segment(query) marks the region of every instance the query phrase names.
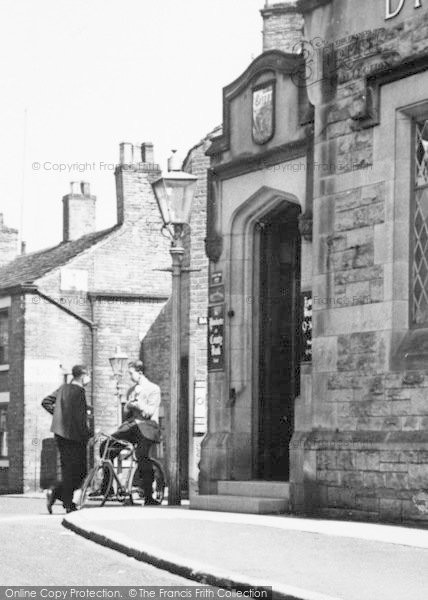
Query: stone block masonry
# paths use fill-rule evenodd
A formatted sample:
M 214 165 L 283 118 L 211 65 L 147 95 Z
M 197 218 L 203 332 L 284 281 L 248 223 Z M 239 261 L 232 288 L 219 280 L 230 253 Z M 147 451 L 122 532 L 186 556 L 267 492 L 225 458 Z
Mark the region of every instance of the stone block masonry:
M 333 168 L 315 169 L 314 228 L 313 352 L 312 373 L 313 382 L 312 421 L 308 431 L 294 433 L 291 455 L 297 457 L 291 480 L 292 500 L 295 509 L 330 517 L 377 521 L 427 523 L 428 516 L 428 371 L 418 365 L 404 367 L 394 358 L 401 339 L 408 332 L 409 254 L 408 192 L 411 188 L 411 162 L 403 158 L 401 162 L 409 165 L 408 186 L 403 169 L 397 176 L 397 165 L 402 157 L 392 148 L 381 147 L 386 126 L 394 127 L 395 110 L 402 106 L 386 104 L 386 85 L 380 89 L 380 113 L 365 77 L 424 60 L 428 53 L 428 13 L 426 8 L 403 22 L 391 23 L 381 30 L 364 32 L 340 45 L 329 39 L 319 53 L 325 60 L 317 93 L 308 92 L 315 101 L 315 162 Z M 407 83 L 397 79 L 397 96 Z M 312 30 L 313 35 L 326 35 Z

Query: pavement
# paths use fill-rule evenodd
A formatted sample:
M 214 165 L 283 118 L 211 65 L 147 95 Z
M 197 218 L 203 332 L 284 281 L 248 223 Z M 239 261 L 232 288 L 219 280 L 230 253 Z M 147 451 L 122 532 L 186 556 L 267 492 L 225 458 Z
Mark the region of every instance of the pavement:
M 65 511 L 59 503 L 55 503 L 53 516 L 46 513 L 46 498 L 35 498 L 27 495 L 0 496 L 0 599 L 11 597 L 12 591 L 7 592 L 3 586 L 15 587 L 13 598 L 39 598 L 44 596 L 40 591 L 27 589 L 37 586 L 53 586 L 57 589 L 44 594 L 46 598 L 64 598 L 63 594 L 58 595 L 58 590 L 79 586 L 98 586 L 104 588 L 123 586 L 145 587 L 150 586 L 188 586 L 196 583 L 134 559 L 92 542 L 64 528 L 61 524 Z
M 428 600 L 428 530 L 384 525 L 296 518 L 291 516 L 266 516 L 189 510 L 184 507 L 116 507 L 88 508 L 66 515 L 62 521 L 65 527 L 93 541 L 180 576 L 206 584 L 228 589 L 244 587 L 263 589 L 272 587 L 275 597 L 294 600 Z

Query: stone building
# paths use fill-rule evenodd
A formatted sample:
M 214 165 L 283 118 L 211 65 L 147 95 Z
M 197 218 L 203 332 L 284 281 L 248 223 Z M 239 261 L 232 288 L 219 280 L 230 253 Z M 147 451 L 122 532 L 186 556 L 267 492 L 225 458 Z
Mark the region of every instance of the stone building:
M 423 0 L 358 0 L 303 0 L 278 3 L 268 1 L 264 11 L 264 51 L 241 76 L 223 89 L 223 131 L 207 150 L 212 162 L 208 174 L 207 253 L 210 260 L 209 275 L 208 432 L 202 443 L 200 470 L 200 495 L 191 498 L 191 507 L 252 512 L 291 512 L 369 520 L 418 521 L 428 520 L 428 93 L 428 3 Z
M 41 408 L 40 403 L 43 397 L 61 384 L 74 363 L 84 363 L 92 369 L 92 384 L 88 394 L 94 417 L 95 430 L 111 431 L 117 426 L 120 414 L 115 384 L 108 359 L 118 345 L 132 360 L 139 357 L 141 342 L 165 305 L 170 293 L 170 274 L 157 270 L 169 267 L 168 241 L 160 235 L 161 219 L 150 183 L 161 175 L 159 166 L 154 163 L 152 144 L 143 144 L 140 149 L 130 144 L 121 144 L 121 160 L 115 171 L 117 194 L 117 224 L 104 231 L 95 232 L 95 197 L 90 194 L 89 184 L 81 182 L 71 183 L 71 193 L 64 197 L 63 241 L 56 247 L 19 256 L 0 268 L 0 444 L 0 492 L 23 492 L 47 486 L 52 475 L 52 437 L 49 431 L 51 418 Z M 16 233 L 3 227 L 0 231 L 0 248 L 4 247 Z

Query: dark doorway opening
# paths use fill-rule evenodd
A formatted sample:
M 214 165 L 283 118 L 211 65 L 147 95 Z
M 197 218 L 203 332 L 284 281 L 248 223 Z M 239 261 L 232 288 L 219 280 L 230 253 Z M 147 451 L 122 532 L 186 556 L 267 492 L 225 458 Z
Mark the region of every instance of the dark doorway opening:
M 261 479 L 285 481 L 289 480 L 289 446 L 294 428 L 294 399 L 299 394 L 300 372 L 300 313 L 299 308 L 300 286 L 300 239 L 298 224 L 299 207 L 289 204 L 287 209 L 269 215 L 260 228 L 260 268 L 259 295 L 260 299 L 259 328 L 259 381 L 258 434 L 258 475 Z

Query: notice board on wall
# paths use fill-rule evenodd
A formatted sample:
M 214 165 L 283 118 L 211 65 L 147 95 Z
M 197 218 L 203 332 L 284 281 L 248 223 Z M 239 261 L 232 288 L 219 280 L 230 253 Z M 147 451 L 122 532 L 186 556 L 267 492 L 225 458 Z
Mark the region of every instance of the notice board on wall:
M 222 371 L 224 368 L 224 322 L 225 304 L 217 304 L 219 305 L 209 306 L 208 311 L 208 371 Z
M 301 292 L 301 332 L 302 342 L 301 349 L 302 347 L 301 362 L 312 362 L 312 292 Z

